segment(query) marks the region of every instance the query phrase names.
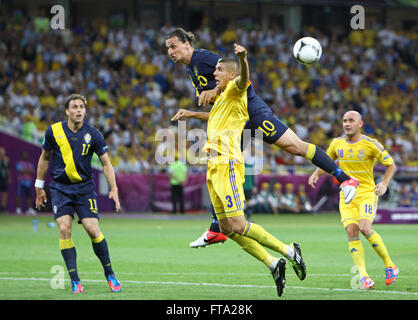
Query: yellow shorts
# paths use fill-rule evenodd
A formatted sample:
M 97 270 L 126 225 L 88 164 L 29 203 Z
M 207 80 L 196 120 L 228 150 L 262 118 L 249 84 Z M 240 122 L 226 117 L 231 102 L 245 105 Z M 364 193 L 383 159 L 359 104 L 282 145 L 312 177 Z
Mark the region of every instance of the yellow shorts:
M 216 163 L 216 158 L 208 161 L 207 176 L 207 185 L 211 201 L 215 212 L 219 220 L 237 216 L 244 215 L 244 210 L 243 212 L 245 197 L 243 188 L 245 169 L 244 164 L 235 164 L 233 159 L 229 159 L 229 163 Z
M 344 200 L 342 195 L 340 195 L 339 207 L 340 209 L 341 221 L 345 227 L 352 223 L 358 224 L 359 219 L 364 219 L 372 221 L 375 219 L 378 202 L 378 198 L 373 191 L 359 192 L 349 204 L 345 204 Z

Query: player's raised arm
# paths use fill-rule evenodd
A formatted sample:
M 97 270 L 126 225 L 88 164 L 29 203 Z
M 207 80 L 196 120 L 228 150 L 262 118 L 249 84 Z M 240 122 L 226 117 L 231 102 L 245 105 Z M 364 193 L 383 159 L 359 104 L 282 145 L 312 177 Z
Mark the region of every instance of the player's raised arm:
M 240 76 L 236 79 L 237 86 L 241 89 L 245 88 L 249 80 L 249 67 L 247 59 L 247 53 L 246 49 L 242 46 L 237 44 L 234 44 L 234 51 L 235 55 L 239 58 L 240 66 Z
M 118 195 L 118 189 L 117 187 L 115 175 L 113 167 L 111 163 L 107 152 L 103 153 L 99 158 L 102 164 L 104 174 L 108 182 L 110 187 L 109 197 L 111 200 L 112 198 L 115 203 L 115 207 L 117 213 L 120 209 L 120 205 Z

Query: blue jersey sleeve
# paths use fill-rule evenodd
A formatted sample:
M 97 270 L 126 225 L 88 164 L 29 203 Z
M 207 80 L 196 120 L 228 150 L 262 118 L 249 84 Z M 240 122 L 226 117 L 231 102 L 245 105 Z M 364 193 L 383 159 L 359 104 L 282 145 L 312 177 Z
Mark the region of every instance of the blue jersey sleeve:
M 53 143 L 54 139 L 52 129 L 50 125 L 46 131 L 42 145 L 42 148 L 47 151 L 51 151 L 53 148 Z
M 202 56 L 202 63 L 203 63 L 212 68 L 213 68 L 213 72 L 215 71 L 216 65 L 218 61 L 221 57 L 219 55 L 209 51 L 205 51 L 205 52 Z
M 96 130 L 95 129 L 95 133 L 94 142 L 95 140 L 94 148 L 94 152 L 99 156 L 101 156 L 102 155 L 108 151 L 108 147 L 105 141 L 103 136 L 100 131 Z

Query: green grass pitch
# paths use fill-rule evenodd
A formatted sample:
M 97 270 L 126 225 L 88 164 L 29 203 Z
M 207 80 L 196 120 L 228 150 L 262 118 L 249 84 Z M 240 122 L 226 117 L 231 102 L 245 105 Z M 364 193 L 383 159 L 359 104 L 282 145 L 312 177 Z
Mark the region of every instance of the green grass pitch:
M 366 291 L 353 288 L 357 274 L 351 271 L 353 264 L 348 251 L 347 239 L 337 214 L 325 214 L 316 216 L 300 215 L 254 215 L 253 220 L 285 243 L 300 242 L 307 267 L 307 278 L 303 281 L 299 281 L 289 263 L 286 270 L 286 289 L 282 297 L 278 299 L 272 277 L 264 265 L 247 254 L 233 241 L 193 250 L 187 245 L 199 236 L 210 224 L 210 214 L 188 219 L 172 219 L 163 217 L 159 219 L 131 218 L 112 216 L 103 214 L 100 221 L 102 230 L 108 242 L 113 267 L 122 285 L 122 292 L 117 294 L 110 292 L 104 277 L 102 268 L 92 249 L 91 242 L 81 225 L 73 222 L 73 239 L 77 249 L 79 274 L 86 291 L 83 295 L 72 295 L 69 278 L 64 268 L 65 288 L 57 287 L 59 274 L 52 273 L 54 266 L 63 269 L 64 263 L 58 247 L 58 228 L 48 228 L 46 223 L 54 221 L 52 216 L 37 216 L 39 227 L 37 233 L 32 230 L 33 217 L 0 215 L 0 300 L 114 300 L 118 299 L 131 300 L 311 300 L 418 300 L 418 225 L 375 225 L 375 230 L 380 233 L 392 258 L 400 270 L 399 280 L 389 287 L 384 284 L 384 266 L 382 261 L 363 237 L 362 242 L 365 249 L 367 270 L 376 284 L 372 290 Z

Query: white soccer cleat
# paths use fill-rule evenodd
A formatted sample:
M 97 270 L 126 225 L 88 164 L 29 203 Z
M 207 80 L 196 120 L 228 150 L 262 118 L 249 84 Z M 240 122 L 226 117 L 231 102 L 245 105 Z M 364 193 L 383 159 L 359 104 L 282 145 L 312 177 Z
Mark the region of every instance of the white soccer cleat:
M 359 184 L 358 180 L 354 178 L 350 178 L 350 179 L 345 181 L 341 183 L 340 188 L 344 196 L 344 200 L 346 204 L 350 203 L 352 201 L 356 194 L 357 188 L 359 185 Z
M 218 243 L 222 243 L 226 241 L 227 237 L 221 233 L 219 232 L 215 232 L 211 231 L 208 229 L 196 240 L 190 243 L 189 245 L 192 249 L 193 248 L 205 247 L 211 244 Z

